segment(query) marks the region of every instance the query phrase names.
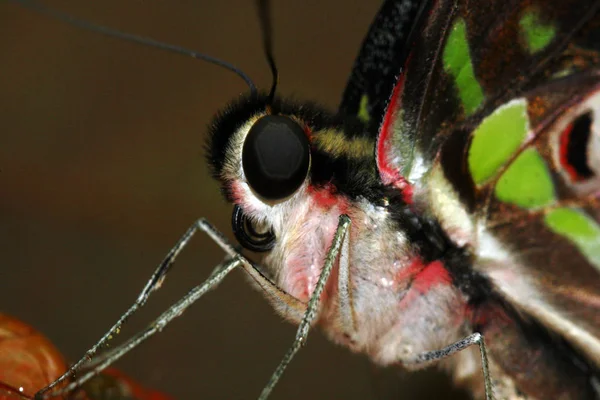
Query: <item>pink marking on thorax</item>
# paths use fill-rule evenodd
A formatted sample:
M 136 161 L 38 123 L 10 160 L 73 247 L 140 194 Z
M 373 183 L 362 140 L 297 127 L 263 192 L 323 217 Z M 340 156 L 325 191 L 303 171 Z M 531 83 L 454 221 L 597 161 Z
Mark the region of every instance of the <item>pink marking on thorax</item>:
M 347 201 L 344 197 L 339 195 L 335 193 L 333 188 L 330 184 L 318 188 L 311 185 L 307 188 L 314 205 L 322 211 L 326 211 L 332 208 L 337 206 L 341 213 L 345 213 L 347 210 Z
M 334 233 L 337 226 L 337 217 L 334 221 L 331 217 L 323 217 L 312 215 L 307 215 L 306 222 L 298 233 L 299 240 L 287 248 L 287 256 L 285 262 L 285 275 L 280 283 L 283 289 L 295 297 L 302 301 L 308 301 L 316 287 L 321 271 L 323 267 L 327 251 L 331 245 Z M 324 295 L 329 291 L 325 290 Z
M 407 304 L 411 303 L 414 299 L 422 295 L 427 294 L 431 289 L 442 286 L 452 285 L 452 280 L 450 274 L 441 261 L 437 260 L 425 265 L 420 258 L 416 257 L 414 261 L 407 267 L 402 269 L 396 277 L 399 281 L 412 280 L 407 293 L 401 302 Z
M 415 257 L 411 263 L 408 266 L 400 268 L 398 272 L 395 277 L 395 281 L 399 283 L 407 282 L 411 280 L 422 271 L 425 267 L 422 261 L 419 257 Z
M 416 275 L 412 287 L 422 293 L 426 293 L 431 288 L 438 285 L 452 285 L 452 280 L 448 271 L 444 266 L 442 262 L 438 260 L 436 260 L 427 265 L 420 273 Z
M 398 169 L 391 165 L 390 158 L 392 150 L 393 124 L 396 118 L 397 111 L 401 106 L 402 99 L 400 95 L 403 89 L 406 75 L 405 71 L 410 61 L 411 54 L 406 61 L 404 70 L 399 77 L 393 90 L 392 95 L 388 104 L 377 142 L 377 164 L 381 179 L 384 184 L 393 186 L 400 190 L 403 195 L 404 201 L 408 204 L 412 204 L 413 200 L 413 187 L 400 173 Z
M 285 272 L 280 282 L 281 287 L 295 297 L 303 301 L 308 301 L 315 288 L 322 270 L 327 252 L 332 243 L 334 235 L 338 225 L 338 219 L 340 215 L 348 211 L 348 203 L 346 198 L 333 192 L 330 187 L 318 188 L 310 186 L 308 190 L 311 202 L 308 213 L 302 216 L 302 222 L 294 228 L 294 236 L 298 238 L 286 248 Z M 337 273 L 337 264 L 333 270 L 321 300 L 324 301 L 331 296 L 336 287 Z

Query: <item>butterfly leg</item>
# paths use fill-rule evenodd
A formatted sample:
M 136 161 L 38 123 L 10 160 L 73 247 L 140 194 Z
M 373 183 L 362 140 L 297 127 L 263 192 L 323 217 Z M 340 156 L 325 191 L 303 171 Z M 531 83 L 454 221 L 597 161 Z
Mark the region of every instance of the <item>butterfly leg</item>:
M 356 331 L 355 318 L 355 314 L 352 296 L 352 287 L 350 281 L 349 254 L 350 238 L 349 231 L 347 231 L 343 239 L 339 255 L 338 286 L 338 306 L 341 326 L 344 332 L 350 335 Z
M 58 379 L 36 393 L 35 398 L 42 399 L 51 395 L 60 395 L 74 390 L 113 362 L 161 329 L 174 318 L 180 315 L 190 305 L 209 290 L 214 289 L 230 271 L 241 265 L 246 270 L 253 270 L 252 264 L 242 256 L 238 252 L 218 230 L 203 218 L 194 223 L 170 251 L 154 272 L 134 303 L 102 337 L 96 344 L 92 347 Z M 92 360 L 99 350 L 109 342 L 121 329 L 124 323 L 140 308 L 144 305 L 151 294 L 160 288 L 179 253 L 189 242 L 197 231 L 203 231 L 220 246 L 231 258 L 218 266 L 204 283 L 194 288 L 185 296 L 145 329 L 122 345 Z M 65 386 L 55 393 L 49 393 L 55 388 L 79 373 L 83 369 L 88 371 L 75 381 Z
M 346 236 L 350 223 L 350 218 L 346 215 L 341 215 L 339 221 L 337 229 L 334 235 L 333 241 L 326 255 L 324 265 L 314 290 L 311 296 L 297 331 L 295 339 L 291 347 L 290 347 L 260 395 L 258 400 L 263 400 L 267 398 L 282 375 L 285 369 L 299 349 L 305 344 L 310 327 L 314 323 L 316 318 L 321 296 L 339 253 Z
M 443 359 L 463 350 L 469 346 L 477 344 L 479 347 L 481 357 L 482 369 L 485 387 L 486 400 L 494 400 L 493 389 L 489 367 L 485 342 L 483 336 L 479 333 L 474 333 L 450 345 L 439 350 L 432 351 L 421 353 L 413 357 L 401 360 L 403 364 L 422 364 Z

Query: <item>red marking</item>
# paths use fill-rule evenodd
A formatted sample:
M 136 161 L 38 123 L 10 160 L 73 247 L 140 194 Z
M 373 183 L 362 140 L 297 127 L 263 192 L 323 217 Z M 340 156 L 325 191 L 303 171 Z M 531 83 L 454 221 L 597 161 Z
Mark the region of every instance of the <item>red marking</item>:
M 404 177 L 400 175 L 399 171 L 390 164 L 389 157 L 391 150 L 391 141 L 393 134 L 392 126 L 396 116 L 396 111 L 401 105 L 401 99 L 400 95 L 404 86 L 406 76 L 405 72 L 410 62 L 411 54 L 408 58 L 405 64 L 404 70 L 398 79 L 394 88 L 389 102 L 387 108 L 377 141 L 377 147 L 376 151 L 377 157 L 377 164 L 382 182 L 387 185 L 392 185 L 399 189 L 403 194 L 404 200 L 407 204 L 411 204 L 413 200 L 413 189 L 409 182 Z
M 415 276 L 412 287 L 423 294 L 429 291 L 432 287 L 440 285 L 452 285 L 452 280 L 449 273 L 441 261 L 437 260 L 427 265 L 420 273 Z
M 228 192 L 230 193 L 232 200 L 232 202 L 236 204 L 240 204 L 244 203 L 245 197 L 245 192 L 241 186 L 238 182 L 233 181 L 229 185 Z
M 308 125 L 304 125 L 303 128 L 305 134 L 309 140 L 309 142 L 312 137 L 312 131 Z
M 398 173 L 395 169 L 391 168 L 387 159 L 389 142 L 393 133 L 391 127 L 395 114 L 400 99 L 399 95 L 403 88 L 405 80 L 405 74 L 402 73 L 395 86 L 386 111 L 380 133 L 377 142 L 377 164 L 380 172 L 381 178 L 384 184 L 389 184 L 393 183 Z
M 422 261 L 419 257 L 415 257 L 413 261 L 407 266 L 401 268 L 396 276 L 396 282 L 400 283 L 411 280 L 423 270 L 425 266 Z
M 308 191 L 314 202 L 317 207 L 325 209 L 331 209 L 337 205 L 342 213 L 346 212 L 347 207 L 347 203 L 344 197 L 336 194 L 332 186 L 328 184 L 323 187 L 317 188 L 311 185 L 308 187 Z
M 400 301 L 405 305 L 412 303 L 417 298 L 427 293 L 432 289 L 442 286 L 452 285 L 452 280 L 449 273 L 446 269 L 441 261 L 437 260 L 425 265 L 420 258 L 416 257 L 414 261 L 407 267 L 403 268 L 397 276 L 398 282 L 405 280 L 413 280 L 408 289 L 408 294 Z
M 406 179 L 398 174 L 398 178 L 395 184 L 396 187 L 401 190 L 405 203 L 409 205 L 413 203 L 413 193 L 414 195 L 413 187 Z
M 560 137 L 560 141 L 559 156 L 561 166 L 564 168 L 573 182 L 579 182 L 585 179 L 585 178 L 578 174 L 577 170 L 569 163 L 568 156 L 568 146 L 571 139 L 571 135 L 573 128 L 573 122 L 564 129 Z
M 449 285 L 453 283 L 449 273 L 441 261 L 437 260 L 425 265 L 419 257 L 415 257 L 414 261 L 408 266 L 401 269 L 396 277 L 397 281 L 401 282 L 412 278 L 412 284 L 409 290 L 416 290 L 419 294 L 423 294 L 430 290 L 433 287 L 439 285 Z
M 257 212 L 257 208 L 253 204 L 252 199 L 253 195 L 248 196 L 247 192 L 240 181 L 236 180 L 230 182 L 228 189 L 228 193 L 230 196 L 232 204 L 233 203 L 240 206 L 244 210 L 244 214 L 251 215 Z

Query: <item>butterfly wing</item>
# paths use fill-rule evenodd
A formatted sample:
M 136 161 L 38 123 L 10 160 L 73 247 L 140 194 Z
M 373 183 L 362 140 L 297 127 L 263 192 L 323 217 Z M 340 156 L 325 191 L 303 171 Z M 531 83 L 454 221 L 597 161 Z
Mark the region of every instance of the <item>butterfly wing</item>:
M 340 104 L 340 111 L 346 114 L 357 116 L 368 123 L 369 130 L 375 138 L 378 134 L 380 125 L 382 121 L 388 101 L 398 75 L 404 65 L 408 52 L 408 44 L 419 26 L 414 22 L 423 21 L 420 17 L 425 10 L 426 2 L 414 2 L 403 0 L 388 0 L 383 3 L 374 20 L 365 38 L 353 67 Z
M 363 47 L 342 103 L 342 110 L 373 119 L 378 129 L 377 162 L 382 182 L 391 185 L 403 178 L 413 185 L 415 203 L 437 219 L 454 243 L 473 250 L 473 268 L 492 284 L 493 290 L 527 320 L 534 321 L 560 338 L 592 368 L 600 369 L 600 102 L 599 39 L 600 25 L 599 1 L 461 1 L 430 1 L 415 8 L 410 33 L 388 44 L 395 57 L 382 58 L 394 72 L 369 73 L 376 65 L 363 54 L 369 48 Z M 491 356 L 500 359 L 512 350 L 491 344 Z M 384 22 L 379 31 L 394 33 Z M 385 2 L 390 9 L 404 2 Z M 383 43 L 374 35 L 371 42 Z M 387 105 L 381 113 L 381 102 Z

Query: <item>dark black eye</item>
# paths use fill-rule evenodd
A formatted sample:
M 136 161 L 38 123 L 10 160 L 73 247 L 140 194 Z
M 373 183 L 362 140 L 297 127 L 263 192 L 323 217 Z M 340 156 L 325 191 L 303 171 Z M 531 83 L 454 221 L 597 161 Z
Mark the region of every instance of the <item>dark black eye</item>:
M 278 115 L 268 115 L 259 119 L 251 128 L 245 140 L 242 152 L 242 163 L 245 175 L 249 184 L 258 195 L 269 200 L 277 200 L 282 199 L 294 193 L 302 184 L 307 174 L 310 161 L 310 151 L 308 139 L 302 127 L 290 118 Z

